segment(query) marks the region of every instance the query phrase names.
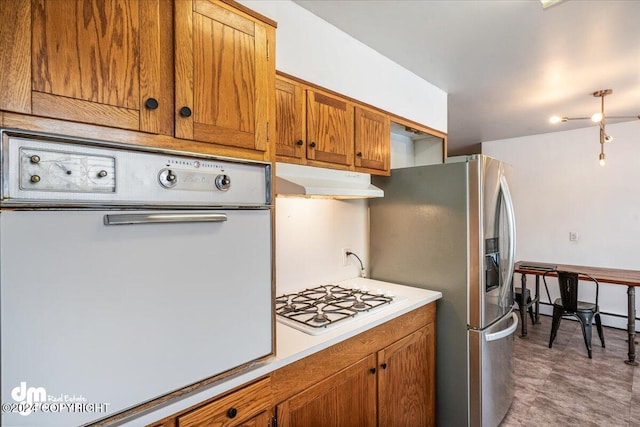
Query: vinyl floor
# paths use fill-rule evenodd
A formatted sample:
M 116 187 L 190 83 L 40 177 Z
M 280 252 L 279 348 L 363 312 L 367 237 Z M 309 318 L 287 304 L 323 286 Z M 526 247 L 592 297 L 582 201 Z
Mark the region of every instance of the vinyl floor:
M 625 330 L 604 327 L 604 333 L 606 348 L 602 348 L 594 323 L 592 341 L 593 359 L 588 358 L 581 330 L 578 322 L 563 319 L 552 349 L 548 348 L 552 317 L 540 315 L 540 324 L 534 325 L 528 324 L 528 336 L 521 338 L 519 331 L 514 344 L 516 381 L 515 397 L 511 407 L 500 427 L 559 426 L 601 426 L 640 427 L 640 366 L 634 367 L 624 363 L 627 357 L 627 336 Z

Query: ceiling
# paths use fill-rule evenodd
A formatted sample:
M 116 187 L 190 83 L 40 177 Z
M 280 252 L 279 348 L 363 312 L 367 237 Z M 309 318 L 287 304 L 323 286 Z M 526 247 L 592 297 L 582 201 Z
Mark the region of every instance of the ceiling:
M 600 110 L 600 99 L 591 95 L 599 89 L 612 89 L 613 93 L 605 98 L 605 113 L 609 115 L 640 115 L 640 0 L 567 0 L 545 9 L 535 0 L 293 0 L 298 4 L 448 93 L 448 138 L 449 154 L 478 153 L 479 142 L 594 126 L 589 120 L 573 121 L 553 125 L 549 123 L 549 116 L 587 117 Z

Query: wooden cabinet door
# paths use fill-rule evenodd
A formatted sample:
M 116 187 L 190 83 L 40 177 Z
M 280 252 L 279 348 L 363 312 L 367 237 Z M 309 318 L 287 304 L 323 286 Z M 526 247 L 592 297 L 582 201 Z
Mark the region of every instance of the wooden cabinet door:
M 31 83 L 31 111 L 21 111 L 36 115 L 134 130 L 172 134 L 172 112 L 171 81 L 167 79 L 172 59 L 171 42 L 172 38 L 170 16 L 172 5 L 170 1 L 162 0 L 139 1 L 135 0 L 106 0 L 101 2 L 72 0 L 32 0 L 31 5 L 31 70 L 27 78 Z M 153 97 L 156 102 L 146 101 Z
M 390 167 L 390 119 L 388 115 L 358 106 L 355 106 L 355 167 L 367 170 L 389 171 Z
M 434 323 L 424 327 L 384 349 L 378 353 L 378 396 L 379 425 L 387 427 L 422 426 L 435 426 L 435 342 Z
M 269 116 L 271 110 L 275 109 L 273 90 L 275 75 L 275 67 L 273 55 L 275 32 L 274 28 L 240 13 L 220 1 L 208 0 L 177 0 L 174 7 L 175 13 L 174 22 L 176 46 L 175 61 L 175 137 L 261 151 L 268 150 Z
M 376 411 L 376 394 L 375 355 L 371 355 L 333 375 L 287 400 L 277 406 L 278 427 L 325 427 L 330 426 L 353 427 L 373 427 L 377 426 Z
M 354 105 L 345 100 L 312 90 L 307 90 L 307 159 L 348 166 L 353 165 L 354 129 Z
M 306 156 L 306 148 L 304 130 L 305 104 L 304 97 L 304 90 L 301 85 L 277 75 L 276 80 L 276 138 L 275 142 L 277 159 L 289 162 L 300 163 Z

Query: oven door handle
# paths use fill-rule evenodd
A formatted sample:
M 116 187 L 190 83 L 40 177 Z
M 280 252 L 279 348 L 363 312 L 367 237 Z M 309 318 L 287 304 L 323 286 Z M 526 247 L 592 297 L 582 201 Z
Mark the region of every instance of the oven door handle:
M 226 214 L 218 213 L 162 213 L 156 214 L 152 213 L 150 214 L 110 214 L 104 215 L 104 225 L 115 225 L 144 224 L 169 223 L 182 223 L 205 222 L 226 222 L 228 218 Z

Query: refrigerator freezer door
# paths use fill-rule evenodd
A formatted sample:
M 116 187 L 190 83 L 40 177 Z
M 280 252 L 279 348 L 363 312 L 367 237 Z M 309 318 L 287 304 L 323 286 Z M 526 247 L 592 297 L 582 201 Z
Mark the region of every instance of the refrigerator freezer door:
M 470 215 L 470 237 L 471 257 L 478 253 L 478 264 L 482 266 L 477 280 L 478 286 L 474 285 L 473 274 L 470 278 L 470 309 L 469 324 L 471 328 L 482 329 L 487 327 L 510 311 L 514 303 L 511 282 L 513 275 L 515 248 L 515 222 L 507 178 L 509 171 L 508 166 L 497 160 L 482 156 L 475 162 L 470 162 L 470 210 L 473 211 L 476 202 L 479 206 L 478 215 Z M 474 233 L 475 224 L 479 229 Z M 477 241 L 477 251 L 473 249 Z
M 515 384 L 513 366 L 514 333 L 518 326 L 518 315 L 512 312 L 483 331 L 469 330 L 469 426 L 494 427 L 498 426 L 508 411 L 513 400 Z

